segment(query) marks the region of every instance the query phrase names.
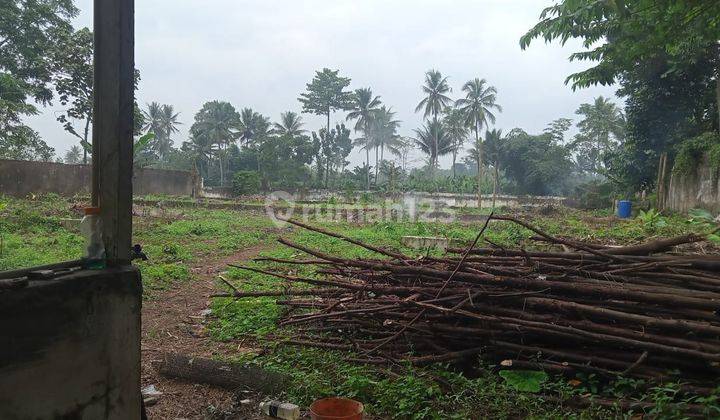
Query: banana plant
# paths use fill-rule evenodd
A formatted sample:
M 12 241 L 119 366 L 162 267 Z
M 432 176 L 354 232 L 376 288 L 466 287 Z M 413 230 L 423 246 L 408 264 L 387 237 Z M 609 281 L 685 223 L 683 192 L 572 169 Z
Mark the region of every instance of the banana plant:
M 689 218 L 687 222 L 698 227 L 702 230 L 709 232 L 707 235 L 707 239 L 713 243 L 720 244 L 720 223 L 718 222 L 718 218 L 713 217 L 712 213 L 707 210 L 695 208 L 690 210 L 688 213 Z
M 135 165 L 139 167 L 145 166 L 143 156 L 143 152 L 147 151 L 151 145 L 152 141 L 155 139 L 155 133 L 149 132 L 144 135 L 140 136 L 137 140 L 134 141 L 133 148 L 133 160 Z

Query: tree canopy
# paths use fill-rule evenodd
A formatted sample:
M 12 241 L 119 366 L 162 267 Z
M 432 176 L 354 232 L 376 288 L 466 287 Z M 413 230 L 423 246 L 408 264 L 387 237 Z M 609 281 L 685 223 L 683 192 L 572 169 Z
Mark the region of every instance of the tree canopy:
M 313 79 L 306 87 L 306 91 L 300 94 L 299 100 L 302 105 L 303 112 L 326 116 L 327 120 L 326 130 L 330 131 L 330 116 L 332 112 L 339 110 L 346 110 L 351 109 L 353 102 L 353 95 L 351 91 L 344 90 L 349 86 L 351 79 L 339 76 L 339 70 L 332 70 L 325 68 L 321 71 L 317 71 Z
M 55 52 L 57 41 L 73 31 L 69 21 L 79 13 L 71 0 L 8 0 L 0 2 L 0 155 L 11 158 L 50 159 L 53 154 L 53 149 L 47 146 L 36 131 L 22 123 L 22 116 L 35 115 L 38 111 L 31 100 L 43 105 L 49 104 L 53 97 L 52 81 L 53 73 L 57 69 Z
M 568 76 L 567 82 L 572 83 L 573 88 L 586 87 L 595 84 L 612 84 L 625 72 L 630 71 L 639 63 L 651 63 L 659 58 L 666 59 L 670 65 L 669 72 L 683 68 L 686 60 L 696 56 L 697 52 L 715 48 L 720 37 L 720 3 L 713 0 L 655 0 L 617 1 L 564 0 L 542 11 L 539 22 L 521 38 L 520 45 L 524 50 L 535 38 L 543 38 L 546 42 L 558 40 L 564 45 L 570 38 L 582 38 L 585 49 L 571 55 L 569 60 L 585 60 L 598 62 L 594 67 Z

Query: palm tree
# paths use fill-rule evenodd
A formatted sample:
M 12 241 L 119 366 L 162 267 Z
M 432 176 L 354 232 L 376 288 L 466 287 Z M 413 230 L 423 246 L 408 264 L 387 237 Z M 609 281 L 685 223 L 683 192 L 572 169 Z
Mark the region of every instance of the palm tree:
M 443 77 L 439 71 L 435 70 L 429 70 L 425 76 L 425 84 L 422 89 L 426 96 L 416 107 L 415 112 L 423 111 L 423 117 L 428 118 L 431 114 L 436 122 L 438 116 L 452 101 L 446 94 L 451 91 L 447 81 L 447 77 Z
M 257 130 L 258 116 L 259 114 L 250 108 L 245 108 L 241 110 L 238 128 L 239 132 L 238 140 L 246 145 L 250 145 L 254 139 Z
M 465 123 L 465 116 L 461 110 L 454 108 L 447 108 L 443 122 L 445 126 L 448 135 L 453 145 L 452 152 L 452 162 L 453 178 L 456 178 L 456 160 L 458 152 L 462 147 L 468 135 L 468 129 Z
M 73 145 L 66 153 L 63 161 L 67 164 L 77 164 L 81 162 L 82 158 L 82 152 L 79 146 Z
M 156 147 L 155 148 L 161 160 L 165 159 L 172 148 L 173 142 L 171 136 L 179 132 L 178 125 L 183 124 L 178 121 L 179 113 L 174 111 L 174 106 L 167 104 L 163 104 L 161 108 L 161 129 L 163 133 L 162 141 L 156 141 Z
M 493 169 L 493 194 L 492 207 L 495 208 L 497 194 L 500 165 L 500 159 L 502 144 L 502 130 L 496 129 L 491 130 L 486 130 L 484 142 L 485 156 L 486 162 L 492 165 Z
M 154 102 L 147 104 L 147 109 L 142 111 L 142 113 L 145 118 L 145 123 L 142 129 L 147 132 L 153 132 L 157 136 L 158 133 L 162 131 L 161 128 L 161 116 L 162 112 L 161 110 L 162 106 L 160 103 L 152 101 Z
M 366 174 L 366 189 L 370 190 L 370 180 L 371 172 L 369 164 L 369 150 L 373 148 L 373 140 L 369 137 L 363 136 L 355 138 L 352 142 L 352 147 L 357 147 L 366 151 L 366 160 L 364 170 Z
M 620 108 L 608 99 L 598 96 L 592 104 L 588 103 L 581 104 L 576 113 L 584 118 L 576 125 L 581 131 L 569 145 L 578 156 L 585 170 L 591 173 L 598 174 L 602 173 L 604 168 L 603 156 L 623 139 L 625 130 L 625 118 Z
M 369 152 L 372 145 L 372 141 L 369 134 L 371 122 L 378 111 L 381 103 L 379 96 L 373 96 L 371 88 L 360 88 L 355 91 L 352 98 L 352 106 L 346 118 L 348 120 L 357 120 L 353 130 L 363 132 L 363 137 L 355 140 L 354 144 L 366 150 L 366 163 L 367 171 L 366 188 L 369 189 L 370 185 L 370 172 L 369 168 L 370 157 Z
M 162 161 L 172 149 L 173 142 L 171 138 L 173 134 L 180 132 L 177 126 L 181 124 L 178 120 L 179 114 L 174 111 L 174 106 L 167 104 L 160 104 L 156 102 L 147 103 L 147 110 L 142 111 L 145 119 L 143 130 L 147 132 L 152 132 L 155 136 L 153 140 L 152 147 Z
M 182 150 L 189 152 L 192 157 L 194 165 L 197 167 L 199 174 L 206 179 L 209 175 L 209 167 L 215 150 L 215 146 L 210 139 L 202 136 L 194 136 L 191 129 L 189 141 L 183 143 Z
M 426 120 L 431 114 L 434 122 L 437 126 L 438 116 L 452 101 L 446 94 L 451 91 L 447 81 L 447 77 L 443 77 L 439 71 L 433 69 L 426 72 L 425 79 L 425 84 L 422 88 L 425 96 L 416 107 L 415 112 L 423 111 L 423 116 Z M 434 149 L 439 151 L 439 139 L 432 139 L 435 142 Z M 431 170 L 435 168 L 431 165 Z
M 447 154 L 452 151 L 452 143 L 444 128 L 442 123 L 438 121 L 431 121 L 420 129 L 414 130 L 417 136 L 413 139 L 416 146 L 429 157 L 430 167 L 431 171 L 437 164 L 439 157 Z
M 227 102 L 212 101 L 205 104 L 201 110 L 196 114 L 194 123 L 191 128 L 191 137 L 202 144 L 208 144 L 216 146 L 216 153 L 219 161 L 220 175 L 220 182 L 221 186 L 225 184 L 223 159 L 226 153 L 227 147 L 238 138 L 241 132 L 237 132 L 241 125 L 240 120 L 240 116 L 232 105 Z
M 496 119 L 493 109 L 502 112 L 502 107 L 496 103 L 497 90 L 492 86 L 486 86 L 487 80 L 476 78 L 465 83 L 462 89 L 465 93 L 467 97 L 457 100 L 455 105 L 464 113 L 467 126 L 471 128 L 475 133 L 475 147 L 478 154 L 479 164 L 477 180 L 478 207 L 481 207 L 482 154 L 482 142 L 479 134 L 482 127 L 487 126 L 488 122 L 495 123 Z
M 370 123 L 370 132 L 372 141 L 372 145 L 375 149 L 375 181 L 377 184 L 379 165 L 384 159 L 384 152 L 385 148 L 389 149 L 391 153 L 398 155 L 399 139 L 397 132 L 400 122 L 394 119 L 395 113 L 392 109 L 382 106 L 375 114 Z M 378 158 L 378 151 L 379 153 L 379 161 Z
M 302 119 L 300 115 L 291 111 L 281 113 L 281 119 L 280 123 L 274 122 L 272 132 L 281 136 L 286 135 L 294 137 L 301 134 L 307 130 L 302 129 L 303 124 Z

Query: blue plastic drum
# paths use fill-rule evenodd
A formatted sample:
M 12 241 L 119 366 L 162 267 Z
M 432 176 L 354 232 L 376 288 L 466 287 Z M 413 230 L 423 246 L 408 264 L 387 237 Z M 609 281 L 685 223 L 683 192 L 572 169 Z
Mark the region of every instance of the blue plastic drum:
M 617 216 L 621 218 L 629 218 L 631 217 L 632 209 L 632 205 L 631 201 L 627 200 L 620 200 L 618 203 L 617 212 Z

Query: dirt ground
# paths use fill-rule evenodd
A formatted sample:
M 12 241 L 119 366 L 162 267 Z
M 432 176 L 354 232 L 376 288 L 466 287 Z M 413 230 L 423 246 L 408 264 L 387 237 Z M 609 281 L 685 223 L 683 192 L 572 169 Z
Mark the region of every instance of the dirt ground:
M 253 257 L 263 250 L 262 245 L 243 250 L 231 256 L 216 260 L 193 268 L 194 280 L 175 284 L 170 288 L 158 293 L 150 300 L 144 302 L 142 312 L 142 388 L 152 385 L 161 393 L 156 402 L 146 407 L 149 419 L 237 419 L 262 418 L 256 413 L 262 396 L 251 393 L 240 393 L 236 395 L 232 392 L 215 387 L 162 377 L 154 367 L 162 358 L 162 354 L 168 352 L 209 358 L 220 355 L 230 355 L 253 350 L 242 342 L 231 342 L 223 343 L 211 340 L 205 325 L 210 321 L 206 312 L 210 304 L 210 295 L 218 291 L 215 285 L 216 276 L 226 269 L 227 263 L 243 261 Z

